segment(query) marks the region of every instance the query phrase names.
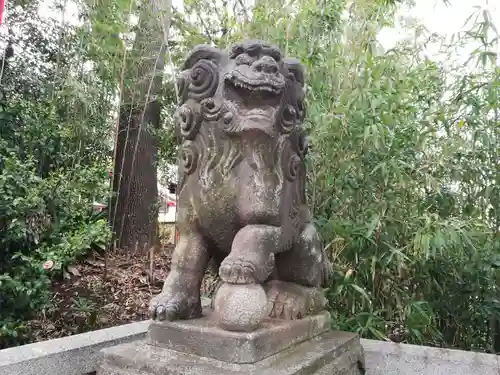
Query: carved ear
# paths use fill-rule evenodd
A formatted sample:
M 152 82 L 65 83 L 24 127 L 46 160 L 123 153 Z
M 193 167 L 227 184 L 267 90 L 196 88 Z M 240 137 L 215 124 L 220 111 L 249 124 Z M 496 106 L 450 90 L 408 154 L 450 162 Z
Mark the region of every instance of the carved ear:
M 190 53 L 185 60 L 183 67 L 183 70 L 191 69 L 197 62 L 203 59 L 210 60 L 218 66 L 223 55 L 222 51 L 209 45 L 197 45 Z
M 299 60 L 290 58 L 288 58 L 284 60 L 284 64 L 287 69 L 290 73 L 294 75 L 296 81 L 302 86 L 304 86 L 305 82 L 305 69 L 303 65 L 301 64 Z

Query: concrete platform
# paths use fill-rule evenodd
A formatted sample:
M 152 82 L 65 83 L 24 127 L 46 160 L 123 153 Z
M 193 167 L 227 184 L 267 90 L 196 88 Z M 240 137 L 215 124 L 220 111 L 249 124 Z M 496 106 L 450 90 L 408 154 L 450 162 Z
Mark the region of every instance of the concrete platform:
M 97 371 L 97 375 L 227 375 L 235 374 L 282 375 L 365 375 L 363 350 L 358 336 L 350 333 L 329 331 L 301 343 L 297 344 L 267 358 L 252 364 L 236 364 L 199 356 L 151 345 L 146 340 L 110 347 L 102 351 L 104 359 Z
M 0 375 L 42 375 L 46 374 L 55 375 L 87 375 L 94 374 L 104 357 L 102 349 L 115 346 L 122 343 L 145 340 L 150 321 L 143 321 L 84 333 L 0 350 Z M 374 340 L 360 339 L 365 353 L 366 375 L 500 375 L 499 356 L 491 354 L 388 342 Z M 206 306 L 210 305 L 209 299 Z

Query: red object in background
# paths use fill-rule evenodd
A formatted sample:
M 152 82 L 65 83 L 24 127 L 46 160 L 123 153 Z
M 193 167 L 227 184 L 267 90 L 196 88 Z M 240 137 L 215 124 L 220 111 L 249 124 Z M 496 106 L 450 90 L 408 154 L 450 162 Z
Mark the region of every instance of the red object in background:
M 2 24 L 3 18 L 3 14 L 5 2 L 5 0 L 0 0 L 0 25 Z
M 176 206 L 175 202 L 171 201 L 168 201 L 167 203 L 167 207 L 174 207 Z

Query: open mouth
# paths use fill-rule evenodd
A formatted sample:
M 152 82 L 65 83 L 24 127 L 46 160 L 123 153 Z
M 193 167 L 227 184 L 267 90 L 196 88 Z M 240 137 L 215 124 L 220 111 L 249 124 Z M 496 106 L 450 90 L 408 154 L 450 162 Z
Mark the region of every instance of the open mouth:
M 265 135 L 269 136 L 273 136 L 275 132 L 274 122 L 275 120 L 275 109 L 271 106 L 266 106 L 261 108 L 254 108 L 247 110 L 243 110 L 240 114 L 239 132 L 251 132 Z
M 275 114 L 275 109 L 271 106 L 267 106 L 263 108 L 254 108 L 247 111 L 246 112 L 244 117 L 247 119 L 250 119 L 258 121 L 260 120 L 263 121 L 268 121 L 269 119 L 273 119 Z
M 282 91 L 285 85 L 284 76 L 280 73 L 272 74 L 261 72 L 254 72 L 249 66 L 241 65 L 232 71 L 225 74 L 224 79 L 225 82 L 230 84 L 237 89 L 242 89 L 257 92 L 262 92 L 274 95 L 279 95 Z

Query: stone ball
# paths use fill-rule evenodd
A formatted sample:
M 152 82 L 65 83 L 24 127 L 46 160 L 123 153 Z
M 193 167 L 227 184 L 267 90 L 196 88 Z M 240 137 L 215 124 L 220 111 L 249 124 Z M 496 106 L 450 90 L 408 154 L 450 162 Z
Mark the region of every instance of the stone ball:
M 263 287 L 259 284 L 232 284 L 224 283 L 217 291 L 214 302 L 214 310 L 216 318 L 220 327 L 229 331 L 250 332 L 256 330 L 267 314 L 267 297 Z

